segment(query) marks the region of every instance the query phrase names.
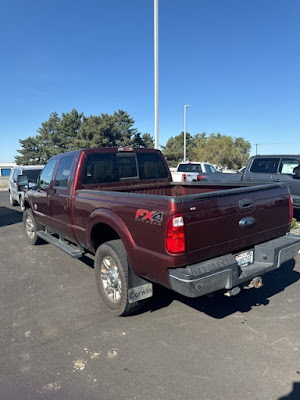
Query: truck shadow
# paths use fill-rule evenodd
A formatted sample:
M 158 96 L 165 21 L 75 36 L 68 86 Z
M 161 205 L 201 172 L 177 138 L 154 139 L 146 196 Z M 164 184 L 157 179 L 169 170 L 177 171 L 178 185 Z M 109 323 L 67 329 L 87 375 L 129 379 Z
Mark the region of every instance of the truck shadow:
M 281 397 L 277 400 L 299 400 L 300 398 L 300 382 L 294 382 L 293 384 L 293 388 L 290 394 L 286 395 L 288 396 Z
M 294 210 L 294 216 L 293 214 L 294 218 L 298 220 L 299 223 L 300 221 L 300 210 Z
M 14 210 L 7 207 L 1 206 L 0 209 L 0 227 L 6 226 L 22 222 L 23 214 L 21 211 Z
M 187 298 L 164 288 L 155 288 L 154 297 L 149 300 L 147 310 L 152 312 L 170 305 L 175 300 L 179 301 L 216 319 L 221 319 L 237 312 L 247 313 L 254 307 L 261 306 L 267 306 L 271 297 L 281 292 L 287 287 L 300 280 L 300 273 L 294 270 L 295 264 L 295 260 L 290 260 L 284 264 L 277 270 L 272 271 L 263 277 L 264 286 L 259 289 L 242 290 L 238 295 L 230 298 L 226 297 L 220 292 L 215 294 L 211 297 L 205 296 L 194 299 Z

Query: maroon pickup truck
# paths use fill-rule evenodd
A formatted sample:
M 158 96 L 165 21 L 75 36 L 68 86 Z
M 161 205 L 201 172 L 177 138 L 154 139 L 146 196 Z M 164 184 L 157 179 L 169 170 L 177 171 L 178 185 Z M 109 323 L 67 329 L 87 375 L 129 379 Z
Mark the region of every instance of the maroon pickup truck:
M 112 148 L 97 148 L 76 151 L 58 155 L 50 159 L 41 173 L 37 186 L 27 193 L 24 201 L 25 209 L 23 218 L 25 235 L 32 245 L 42 240 L 52 243 L 72 256 L 80 258 L 86 251 L 95 255 L 94 263 L 97 286 L 103 302 L 114 315 L 124 315 L 134 312 L 153 292 L 152 283 L 157 283 L 188 297 L 196 297 L 222 290 L 228 296 L 236 294 L 244 287 L 261 287 L 261 275 L 278 267 L 284 262 L 296 256 L 300 247 L 300 236 L 289 234 L 293 208 L 287 185 L 280 183 L 257 185 L 246 183 L 173 183 L 166 161 L 158 150 L 150 149 Z

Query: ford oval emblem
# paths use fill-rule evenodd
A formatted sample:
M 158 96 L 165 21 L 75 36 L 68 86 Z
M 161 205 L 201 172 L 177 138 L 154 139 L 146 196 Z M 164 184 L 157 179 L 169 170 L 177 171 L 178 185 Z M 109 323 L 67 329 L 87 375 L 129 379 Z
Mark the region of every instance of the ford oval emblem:
M 250 227 L 254 225 L 255 223 L 255 219 L 252 217 L 246 217 L 242 219 L 239 222 L 240 227 L 244 228 L 245 227 Z

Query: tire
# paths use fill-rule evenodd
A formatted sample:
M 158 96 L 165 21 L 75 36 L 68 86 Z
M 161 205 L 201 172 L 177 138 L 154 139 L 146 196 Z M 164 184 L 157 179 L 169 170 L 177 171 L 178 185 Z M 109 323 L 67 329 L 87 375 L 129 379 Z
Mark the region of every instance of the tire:
M 101 298 L 102 302 L 111 313 L 117 316 L 123 316 L 131 314 L 141 308 L 144 302 L 142 301 L 133 303 L 129 303 L 128 294 L 128 274 L 129 268 L 126 250 L 121 240 L 113 240 L 103 244 L 97 249 L 95 257 L 94 266 L 97 287 Z
M 36 222 L 34 218 L 30 209 L 26 209 L 23 214 L 23 224 L 25 236 L 27 240 L 31 245 L 35 245 L 40 243 L 43 241 L 36 234 L 37 231 L 42 229 L 41 225 Z
M 17 206 L 18 204 L 19 203 L 15 200 L 13 198 L 11 194 L 11 192 L 9 192 L 9 201 L 12 206 Z

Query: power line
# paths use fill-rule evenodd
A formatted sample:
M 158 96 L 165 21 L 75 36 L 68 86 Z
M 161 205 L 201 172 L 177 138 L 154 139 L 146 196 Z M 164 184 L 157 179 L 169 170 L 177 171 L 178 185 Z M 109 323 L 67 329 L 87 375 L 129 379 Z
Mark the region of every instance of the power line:
M 255 143 L 251 143 L 256 146 L 261 145 L 285 145 L 296 144 L 300 144 L 300 142 L 288 142 L 272 143 L 267 142 L 265 143 L 261 143 L 255 144 L 257 143 L 253 144 Z

